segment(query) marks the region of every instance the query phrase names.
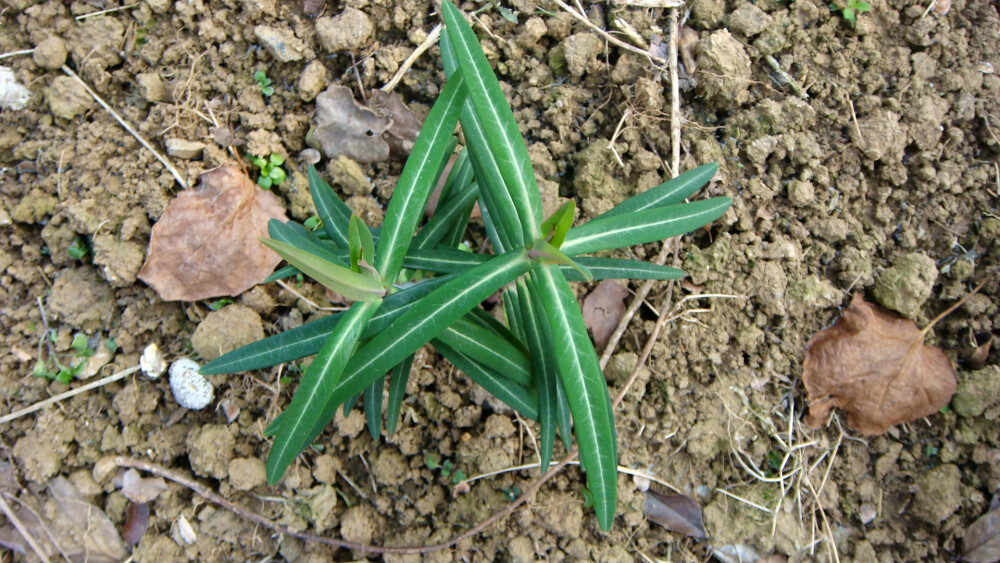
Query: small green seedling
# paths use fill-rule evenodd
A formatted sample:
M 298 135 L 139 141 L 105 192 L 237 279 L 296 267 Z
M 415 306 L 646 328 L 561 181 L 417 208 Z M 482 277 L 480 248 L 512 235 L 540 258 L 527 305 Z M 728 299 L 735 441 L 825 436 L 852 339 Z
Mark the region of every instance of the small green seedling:
M 856 27 L 858 13 L 871 11 L 871 7 L 869 3 L 863 0 L 840 0 L 844 5 L 839 7 L 837 3 L 832 3 L 830 6 L 831 11 L 840 11 L 844 19 L 850 24 L 852 28 Z
M 48 331 L 39 344 L 39 360 L 33 371 L 34 376 L 57 381 L 61 383 L 68 383 L 79 376 L 83 371 L 89 358 L 97 352 L 90 347 L 88 338 L 83 334 L 77 333 L 70 344 L 70 353 L 62 355 L 62 359 L 69 359 L 64 364 L 59 355 L 53 353 L 50 346 L 47 358 L 43 361 L 43 344 L 53 344 L 56 336 L 53 331 Z M 113 341 L 108 341 L 114 346 Z
M 80 260 L 84 258 L 90 251 L 90 247 L 85 237 L 81 236 L 77 236 L 72 243 L 66 250 L 67 254 L 73 259 Z
M 261 92 L 266 97 L 273 96 L 274 90 L 273 86 L 271 86 L 272 82 L 267 76 L 266 71 L 263 70 L 259 70 L 254 73 L 253 77 Z
M 438 469 L 441 476 L 446 477 L 451 477 L 452 484 L 457 484 L 465 480 L 467 476 L 462 470 L 455 467 L 452 461 L 447 459 L 442 462 L 433 454 L 427 454 L 425 457 L 425 464 L 427 468 L 433 471 Z
M 280 185 L 288 176 L 281 166 L 285 163 L 284 158 L 276 154 L 272 154 L 266 159 L 249 154 L 248 157 L 253 165 L 260 169 L 260 175 L 256 183 L 263 189 L 269 189 L 273 186 Z
M 717 173 L 718 165 L 707 164 L 630 198 L 601 215 L 575 226 L 572 202 L 546 218 L 525 143 L 499 83 L 463 14 L 448 0 L 442 0 L 440 11 L 446 24 L 439 42 L 447 80 L 427 117 L 387 205 L 381 228 L 365 226 L 310 165 L 306 172 L 320 223 L 312 230 L 297 222 L 269 221 L 266 244 L 289 263 L 267 278 L 272 281 L 302 274 L 355 302 L 345 311 L 310 322 L 223 355 L 201 368 L 204 375 L 256 370 L 314 355 L 285 409 L 264 431 L 273 438 L 266 465 L 268 482 L 277 483 L 294 460 L 324 431 L 339 409 L 350 410 L 362 397 L 369 434 L 377 441 L 383 428 L 391 435 L 398 426 L 415 352 L 428 344 L 472 380 L 524 417 L 538 422 L 542 472 L 551 462 L 558 432 L 568 449 L 575 438 L 599 526 L 609 531 L 617 511 L 617 438 L 610 394 L 570 281 L 613 279 L 671 280 L 685 276 L 683 271 L 642 261 L 590 255 L 657 241 L 696 230 L 719 218 L 731 206 L 730 198 L 695 199 L 691 197 Z M 477 202 L 489 244 L 471 252 L 459 250 Z M 429 455 L 424 462 L 459 484 L 467 477 L 451 464 Z M 435 215 L 422 224 L 427 200 L 440 179 L 444 181 Z M 499 293 L 502 321 L 483 309 L 480 304 Z M 457 151 L 455 129 L 460 122 L 465 146 Z M 442 179 L 446 163 L 455 157 L 450 173 Z
M 208 308 L 212 311 L 217 311 L 230 304 L 234 303 L 234 300 L 231 298 L 225 297 L 227 298 L 221 298 L 209 303 Z
M 507 501 L 512 502 L 516 500 L 521 494 L 521 489 L 517 486 L 511 486 L 503 490 L 504 497 Z

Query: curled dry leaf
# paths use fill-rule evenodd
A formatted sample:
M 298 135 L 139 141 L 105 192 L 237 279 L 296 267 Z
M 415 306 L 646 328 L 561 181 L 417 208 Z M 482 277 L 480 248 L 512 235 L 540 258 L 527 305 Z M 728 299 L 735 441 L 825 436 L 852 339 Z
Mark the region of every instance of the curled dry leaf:
M 601 351 L 607 344 L 625 311 L 624 299 L 628 295 L 628 291 L 624 284 L 617 280 L 604 280 L 585 298 L 582 310 L 585 325 L 591 333 L 596 348 Z
M 948 404 L 957 387 L 956 375 L 949 359 L 939 348 L 924 345 L 924 333 L 912 322 L 867 301 L 856 294 L 850 305 L 832 326 L 817 333 L 808 345 L 803 366 L 803 379 L 810 402 L 810 410 L 805 422 L 814 427 L 823 426 L 830 408 L 839 407 L 846 411 L 849 425 L 863 435 L 884 434 L 891 426 L 908 422 L 933 414 Z
M 152 287 L 162 299 L 190 301 L 239 294 L 263 281 L 281 260 L 279 256 L 260 243 L 258 239 L 267 236 L 268 219 L 286 220 L 285 210 L 275 195 L 259 188 L 236 164 L 228 164 L 202 175 L 199 188 L 181 192 L 168 205 L 163 215 L 153 228 L 148 256 L 138 277 Z
M 130 469 L 123 475 L 121 490 L 122 495 L 134 503 L 145 503 L 153 501 L 161 492 L 167 490 L 166 483 L 162 477 L 142 478 L 135 469 Z
M 645 495 L 644 514 L 649 520 L 658 524 L 669 530 L 699 539 L 709 537 L 704 527 L 701 510 L 695 501 L 684 495 L 677 494 L 663 495 L 649 489 Z
M 316 97 L 316 127 L 312 135 L 328 158 L 333 159 L 343 155 L 359 162 L 378 162 L 386 160 L 390 154 L 390 146 L 382 139 L 382 134 L 390 128 L 391 120 L 366 107 L 356 101 L 349 87 L 332 85 Z
M 1000 508 L 992 508 L 991 510 L 979 518 L 968 527 L 963 538 L 963 559 L 972 563 L 992 563 L 1000 561 Z

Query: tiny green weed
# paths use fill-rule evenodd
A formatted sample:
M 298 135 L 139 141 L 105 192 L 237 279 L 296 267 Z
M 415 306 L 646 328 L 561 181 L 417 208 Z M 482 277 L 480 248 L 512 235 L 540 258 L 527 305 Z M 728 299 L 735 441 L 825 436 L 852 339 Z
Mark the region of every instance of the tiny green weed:
M 284 158 L 276 154 L 271 154 L 267 159 L 251 155 L 247 155 L 252 164 L 260 169 L 260 174 L 256 183 L 263 189 L 269 189 L 273 186 L 279 185 L 287 178 L 287 174 L 282 167 L 285 161 Z
M 66 251 L 69 256 L 74 259 L 79 260 L 83 259 L 86 255 L 90 253 L 90 246 L 86 238 L 82 236 L 77 236 L 69 247 L 67 247 Z
M 497 79 L 464 16 L 449 0 L 442 0 L 441 11 L 446 27 L 439 42 L 447 80 L 427 117 L 395 187 L 380 228 L 365 226 L 310 165 L 306 173 L 320 222 L 311 229 L 297 222 L 270 221 L 264 243 L 289 262 L 267 279 L 271 281 L 303 274 L 354 302 L 345 312 L 317 319 L 223 355 L 200 369 L 206 375 L 261 369 L 313 355 L 284 411 L 264 431 L 274 439 L 266 463 L 268 482 L 276 483 L 295 459 L 324 431 L 338 409 L 350 410 L 361 398 L 371 438 L 378 441 L 383 427 L 388 435 L 397 430 L 415 352 L 428 343 L 472 380 L 527 419 L 538 421 L 542 472 L 550 466 L 558 432 L 568 450 L 575 437 L 597 521 L 604 531 L 612 527 L 617 505 L 617 439 L 610 393 L 570 282 L 617 278 L 667 280 L 682 278 L 684 271 L 635 260 L 598 257 L 587 255 L 657 241 L 693 231 L 719 218 L 732 204 L 728 197 L 687 201 L 714 176 L 719 166 L 709 163 L 635 196 L 590 221 L 574 226 L 575 204 L 571 201 L 545 218 L 527 147 Z M 459 250 L 477 202 L 481 210 L 490 249 Z M 466 475 L 435 456 L 426 456 L 425 465 L 460 483 Z M 421 225 L 428 198 L 440 179 L 444 180 L 435 215 Z M 484 310 L 480 304 L 500 292 L 503 321 Z M 454 132 L 459 122 L 466 145 L 458 150 Z M 447 177 L 442 172 L 453 155 L 456 159 Z
M 272 81 L 267 77 L 266 71 L 262 70 L 259 70 L 254 73 L 253 77 L 261 92 L 266 97 L 271 97 L 274 93 L 274 89 L 272 85 Z
M 859 13 L 872 11 L 869 3 L 863 0 L 838 0 L 844 4 L 840 6 L 836 3 L 832 3 L 830 6 L 831 11 L 840 11 L 843 18 L 850 24 L 852 28 L 856 28 L 857 16 Z

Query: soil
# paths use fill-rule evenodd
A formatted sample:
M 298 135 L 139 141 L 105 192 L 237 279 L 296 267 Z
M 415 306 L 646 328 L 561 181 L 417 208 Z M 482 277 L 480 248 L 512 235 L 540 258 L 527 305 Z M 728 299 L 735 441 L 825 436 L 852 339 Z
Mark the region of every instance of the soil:
M 998 4 L 987 0 L 894 1 L 874 0 L 853 27 L 819 0 L 691 0 L 684 36 L 682 171 L 713 160 L 722 166 L 706 193 L 733 197 L 733 207 L 719 222 L 682 240 L 680 263 L 691 274 L 678 293 L 724 295 L 687 301 L 666 328 L 617 417 L 621 466 L 654 475 L 701 504 L 709 539 L 695 542 L 644 520 L 641 479 L 620 475 L 618 517 L 610 533 L 601 533 L 580 492 L 584 482 L 577 468 L 567 469 L 510 518 L 430 560 L 706 560 L 712 553 L 725 562 L 779 554 L 795 561 L 884 561 L 957 560 L 966 526 L 985 512 L 1000 483 L 1000 427 L 997 280 L 934 328 L 930 343 L 942 347 L 958 367 L 959 390 L 952 408 L 876 437 L 861 437 L 836 417 L 822 430 L 801 423 L 807 404 L 800 376 L 805 345 L 858 291 L 904 312 L 922 326 L 995 271 L 1000 260 L 1000 74 Z M 32 375 L 50 328 L 55 353 L 69 355 L 74 334 L 83 333 L 97 346 L 113 339 L 115 353 L 94 378 L 136 365 L 144 346 L 156 342 L 169 358 L 232 349 L 227 331 L 211 329 L 231 315 L 248 324 L 232 338 L 273 333 L 325 313 L 273 283 L 238 296 L 229 314 L 211 313 L 207 303 L 163 302 L 136 277 L 154 224 L 179 187 L 169 172 L 59 67 L 65 63 L 170 159 L 189 183 L 228 158 L 210 119 L 229 129 L 243 152 L 286 156 L 289 180 L 274 189 L 298 221 L 312 214 L 302 156 L 318 93 L 328 85 L 382 87 L 438 21 L 429 0 L 216 1 L 1 0 L 0 54 L 35 48 L 34 53 L 1 59 L 33 94 L 25 109 L 0 112 L 0 381 L 0 411 L 8 413 L 74 387 Z M 141 457 L 193 476 L 234 501 L 298 530 L 388 545 L 426 544 L 447 539 L 503 508 L 513 487 L 526 488 L 538 471 L 507 472 L 476 481 L 466 494 L 453 494 L 451 478 L 428 468 L 427 455 L 450 461 L 468 477 L 532 461 L 534 426 L 526 425 L 428 349 L 419 353 L 399 431 L 373 444 L 359 408 L 337 420 L 276 487 L 264 484 L 262 462 L 270 446 L 262 430 L 290 400 L 289 367 L 213 378 L 217 402 L 203 411 L 179 411 L 166 380 L 133 376 L 4 424 L 0 446 L 14 468 L 22 496 L 42 493 L 47 480 L 65 475 L 120 527 L 125 520 L 124 499 L 108 482 L 89 478 L 95 461 L 112 453 Z M 648 60 L 610 44 L 546 0 L 512 0 L 500 9 L 478 13 L 474 26 L 512 104 L 548 199 L 575 197 L 585 220 L 670 176 L 669 82 Z M 134 550 L 135 561 L 353 560 L 364 555 L 271 535 L 172 482 L 150 508 L 149 527 Z M 350 205 L 376 224 L 402 163 L 322 160 L 326 177 L 352 177 Z M 606 30 L 632 29 L 646 42 L 664 39 L 667 10 L 585 2 L 590 20 Z M 622 386 L 653 326 L 667 285 L 658 283 L 616 350 L 606 374 L 613 392 Z M 432 102 L 445 78 L 433 46 L 395 88 L 420 116 Z M 978 340 L 995 344 L 980 368 L 966 364 Z M 306 282 L 296 291 L 321 306 L 329 303 L 322 289 Z M 252 76 L 265 70 L 275 92 L 266 98 Z M 92 252 L 79 260 L 66 251 L 81 236 Z M 651 260 L 660 249 L 655 243 L 628 253 Z M 182 516 L 197 534 L 189 545 Z

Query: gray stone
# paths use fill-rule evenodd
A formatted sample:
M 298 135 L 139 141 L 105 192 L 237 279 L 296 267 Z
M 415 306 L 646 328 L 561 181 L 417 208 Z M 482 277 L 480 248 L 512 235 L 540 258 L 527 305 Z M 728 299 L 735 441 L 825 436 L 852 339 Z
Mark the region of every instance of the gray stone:
M 356 51 L 365 46 L 371 38 L 374 27 L 367 15 L 359 10 L 352 8 L 347 8 L 340 14 L 334 17 L 321 17 L 316 20 L 316 31 L 321 43 L 326 51 L 332 53 L 347 51 Z
M 302 60 L 306 47 L 304 42 L 296 37 L 294 33 L 288 29 L 258 25 L 254 29 L 255 35 L 271 55 L 281 62 L 292 62 Z
M 165 143 L 168 154 L 177 158 L 186 159 L 196 159 L 201 157 L 206 145 L 198 141 L 190 141 L 178 138 L 168 138 Z
M 908 318 L 914 318 L 919 313 L 920 309 L 929 297 L 938 273 L 934 260 L 924 254 L 912 253 L 901 258 L 891 267 L 881 274 L 875 284 L 874 293 L 877 302 L 887 308 L 898 312 Z

